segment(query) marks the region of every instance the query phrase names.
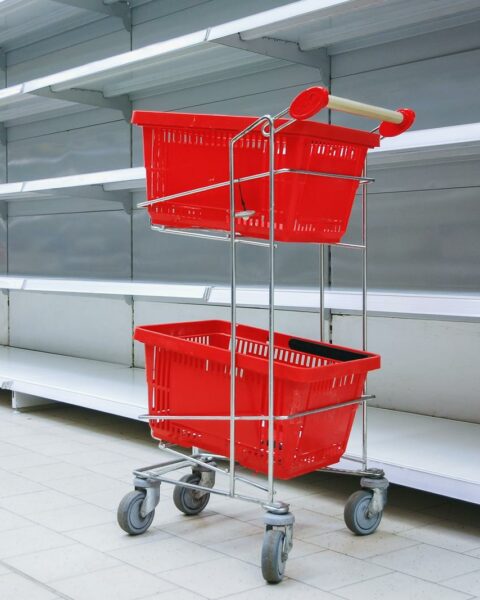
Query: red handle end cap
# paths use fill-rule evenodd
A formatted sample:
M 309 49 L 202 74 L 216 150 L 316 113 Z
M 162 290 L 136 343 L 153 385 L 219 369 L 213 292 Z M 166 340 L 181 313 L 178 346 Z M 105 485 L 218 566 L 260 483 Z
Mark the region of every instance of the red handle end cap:
M 379 132 L 381 136 L 386 137 L 393 137 L 401 134 L 409 129 L 413 124 L 415 120 L 416 116 L 415 112 L 411 109 L 405 108 L 401 108 L 396 110 L 404 116 L 402 123 L 397 124 L 386 122 L 382 122 L 379 128 Z
M 298 120 L 305 120 L 310 118 L 328 105 L 329 95 L 328 89 L 323 87 L 315 86 L 304 90 L 295 97 L 290 106 L 289 112 L 292 118 Z

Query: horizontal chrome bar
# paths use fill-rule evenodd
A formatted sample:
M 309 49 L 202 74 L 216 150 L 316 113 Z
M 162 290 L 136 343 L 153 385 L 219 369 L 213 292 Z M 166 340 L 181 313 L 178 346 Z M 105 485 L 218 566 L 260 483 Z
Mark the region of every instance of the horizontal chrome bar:
M 193 463 L 220 474 L 228 476 L 230 474 L 228 470 L 222 469 L 211 463 L 200 459 L 204 456 L 210 458 L 219 458 L 225 460 L 229 460 L 225 457 L 212 456 L 211 454 L 204 454 L 200 453 L 187 456 L 178 450 L 168 447 L 163 444 L 159 444 L 160 448 L 163 450 L 181 458 L 163 463 L 152 468 L 161 470 L 159 474 L 162 472 L 170 472 L 167 470 L 171 464 L 172 466 L 171 470 L 176 470 L 185 466 L 191 466 Z M 246 477 L 235 475 L 235 479 L 262 490 L 263 491 L 269 491 L 266 487 Z M 146 469 L 140 469 L 133 473 L 136 474 L 146 471 Z M 155 473 L 147 473 L 147 475 L 155 476 Z M 182 463 L 180 467 L 174 463 L 178 464 Z
M 154 421 L 180 420 L 203 421 L 229 421 L 233 418 L 236 421 L 259 421 L 268 420 L 268 415 L 247 415 L 243 416 L 217 415 L 172 415 L 141 415 L 137 418 L 141 420 Z M 362 397 L 348 401 L 318 408 L 289 415 L 284 415 L 274 416 L 274 420 L 281 421 L 290 420 L 319 413 L 337 409 L 371 400 L 376 397 L 373 395 L 364 395 Z
M 222 188 L 231 185 L 229 180 L 214 184 L 177 193 L 159 198 L 141 202 L 137 204 L 138 208 L 146 207 L 195 194 Z M 296 174 L 329 178 L 352 180 L 357 181 L 362 184 L 373 182 L 373 178 L 361 177 L 323 172 L 283 168 L 274 171 L 274 175 L 291 174 Z M 264 178 L 270 176 L 269 171 L 235 179 L 234 183 L 239 183 Z
M 345 469 L 333 467 L 326 467 L 320 470 L 323 472 L 329 472 L 337 474 L 371 477 L 381 479 L 384 475 L 383 470 L 375 469 L 361 469 L 357 470 L 349 469 Z
M 223 496 L 236 498 L 264 506 L 268 506 L 268 502 L 265 501 L 259 498 L 254 497 L 236 493 L 232 495 L 229 491 L 217 488 L 209 488 L 205 486 L 198 485 L 172 479 L 161 476 L 156 479 L 162 482 L 169 483 L 175 485 L 180 485 L 183 487 L 196 490 L 219 495 Z
M 230 242 L 230 234 L 222 235 L 218 235 L 203 233 L 193 230 L 188 230 L 172 228 L 161 226 L 151 226 L 151 229 L 158 232 L 187 237 L 212 240 L 217 241 Z M 269 247 L 269 243 L 260 241 L 245 239 L 235 239 L 236 243 L 262 247 Z
M 330 244 L 331 246 L 336 247 L 342 247 L 354 249 L 362 250 L 366 249 L 366 246 L 362 244 L 355 244 L 339 242 L 338 243 Z

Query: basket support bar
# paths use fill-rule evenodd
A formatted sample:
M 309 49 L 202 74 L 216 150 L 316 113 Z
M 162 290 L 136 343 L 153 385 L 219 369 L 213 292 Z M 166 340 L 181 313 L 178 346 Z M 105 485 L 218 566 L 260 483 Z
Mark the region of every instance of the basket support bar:
M 230 185 L 230 180 L 192 189 L 155 199 L 141 202 L 137 204 L 137 208 L 146 207 L 173 200 L 183 197 L 226 187 Z M 361 184 L 371 183 L 374 179 L 370 178 L 347 175 L 296 169 L 283 168 L 274 170 L 274 175 L 293 174 L 351 180 L 357 181 Z M 263 178 L 271 176 L 269 171 L 260 173 L 244 177 L 234 179 L 235 184 Z
M 198 232 L 196 231 L 173 228 L 161 226 L 151 226 L 152 230 L 164 233 L 175 235 L 205 239 L 216 241 L 231 242 L 231 237 L 229 233 L 225 235 L 218 235 Z M 242 244 L 260 247 L 268 247 L 270 243 L 246 239 L 240 239 L 236 237 L 234 242 Z
M 273 416 L 273 421 L 285 421 L 342 408 L 353 405 L 363 403 L 375 398 L 375 395 L 364 395 L 358 398 L 340 403 L 329 405 L 322 407 L 289 415 L 281 415 Z M 230 421 L 230 415 L 150 415 L 147 414 L 138 416 L 140 420 L 157 421 L 169 420 L 214 421 Z M 234 417 L 235 421 L 269 421 L 268 415 L 242 415 Z

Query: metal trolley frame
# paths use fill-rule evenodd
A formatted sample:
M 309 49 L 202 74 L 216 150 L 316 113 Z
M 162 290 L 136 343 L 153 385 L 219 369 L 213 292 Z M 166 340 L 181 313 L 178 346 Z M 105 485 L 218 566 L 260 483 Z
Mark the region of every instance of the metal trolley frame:
M 265 535 L 262 550 L 262 570 L 264 578 L 271 583 L 279 582 L 283 577 L 286 562 L 293 543 L 294 516 L 290 511 L 289 504 L 276 499 L 274 473 L 274 423 L 336 409 L 354 404 L 360 404 L 362 408 L 362 455 L 358 471 L 329 467 L 324 470 L 334 473 L 360 476 L 361 490 L 352 494 L 345 507 L 345 520 L 348 527 L 358 535 L 368 535 L 378 528 L 386 501 L 388 483 L 382 470 L 368 468 L 367 447 L 367 401 L 375 397 L 364 392 L 361 397 L 345 402 L 290 415 L 274 416 L 274 351 L 268 352 L 268 415 L 236 416 L 236 359 L 237 281 L 236 262 L 237 244 L 251 244 L 269 249 L 268 327 L 271 350 L 275 327 L 275 307 L 274 303 L 275 281 L 275 176 L 289 172 L 318 177 L 356 179 L 362 187 L 361 202 L 362 235 L 360 243 L 320 244 L 320 339 L 325 341 L 325 274 L 324 270 L 325 246 L 336 246 L 362 252 L 362 348 L 367 349 L 367 184 L 374 181 L 366 176 L 366 166 L 361 177 L 357 177 L 321 172 L 275 169 L 275 134 L 297 120 L 294 116 L 275 129 L 275 120 L 294 110 L 290 107 L 273 116 L 264 114 L 231 139 L 229 145 L 229 180 L 211 185 L 140 203 L 139 207 L 146 206 L 221 187 L 229 187 L 230 199 L 230 232 L 219 234 L 154 226 L 155 230 L 171 234 L 228 242 L 231 261 L 231 323 L 230 414 L 207 417 L 196 415 L 141 415 L 144 420 L 217 420 L 228 421 L 230 425 L 229 458 L 203 452 L 197 448 L 192 448 L 192 454 L 188 455 L 162 442 L 159 447 L 172 455 L 172 460 L 134 470 L 134 491 L 125 496 L 118 509 L 118 520 L 121 527 L 132 535 L 142 534 L 152 523 L 155 509 L 160 499 L 160 484 L 165 483 L 174 485 L 174 503 L 186 515 L 198 514 L 206 507 L 211 493 L 259 504 L 264 508 Z M 252 211 L 235 212 L 235 186 L 238 182 L 266 177 L 269 184 L 269 241 L 244 239 L 236 233 L 235 220 L 252 216 Z M 268 421 L 268 466 L 267 485 L 238 473 L 235 458 L 235 423 L 242 420 Z M 234 161 L 236 143 L 251 131 L 261 127 L 264 136 L 269 139 L 269 168 L 266 172 L 242 178 L 235 178 Z M 403 116 L 399 111 L 393 111 L 331 96 L 323 106 L 355 114 L 377 118 L 401 128 Z M 237 481 L 263 493 L 263 497 L 237 492 Z M 171 472 L 190 467 L 191 472 L 178 480 L 169 476 Z M 227 476 L 229 485 L 224 488 L 215 487 L 216 475 Z M 227 468 L 218 466 L 226 461 Z

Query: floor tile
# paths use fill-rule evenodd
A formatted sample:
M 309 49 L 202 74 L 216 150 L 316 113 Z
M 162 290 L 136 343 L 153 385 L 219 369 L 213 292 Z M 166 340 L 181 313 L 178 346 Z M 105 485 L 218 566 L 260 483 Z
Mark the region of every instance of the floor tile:
M 41 465 L 28 466 L 16 469 L 16 474 L 17 474 L 30 480 L 42 483 L 48 486 L 50 481 L 70 477 L 76 477 L 90 474 L 86 470 L 74 465 L 57 461 L 57 462 Z
M 212 515 L 201 519 L 189 517 L 185 517 L 180 521 L 161 526 L 163 530 L 169 533 L 183 538 L 193 542 L 213 544 L 213 543 L 230 540 L 259 532 L 260 528 L 258 526 L 225 517 L 221 515 Z
M 395 507 L 388 505 L 384 511 L 380 526 L 381 530 L 387 531 L 391 533 L 399 533 L 439 521 L 439 518 L 428 512 L 423 513 L 421 512 L 395 506 Z
M 174 569 L 181 565 L 186 567 L 207 561 L 212 561 L 223 557 L 221 554 L 205 547 L 179 538 L 170 537 L 139 545 L 135 545 L 129 548 L 123 548 L 109 553 L 116 558 L 122 561 L 152 573 L 160 573 Z
M 420 544 L 412 547 L 396 551 L 369 559 L 374 563 L 380 565 L 414 576 L 431 581 L 436 582 L 480 569 L 480 559 L 453 552 L 437 547 L 424 544 Z
M 135 600 L 164 591 L 172 589 L 173 584 L 128 565 L 116 567 L 65 579 L 55 581 L 54 585 L 55 589 L 68 596 L 73 600 Z
M 75 452 L 71 454 L 62 454 L 62 460 L 73 465 L 83 466 L 87 467 L 91 465 L 107 465 L 110 463 L 119 461 L 123 458 L 120 454 L 106 450 L 93 449 L 95 450 L 89 450 L 80 452 Z M 108 466 L 104 468 L 108 470 Z
M 293 511 L 298 505 L 298 507 L 331 516 L 336 516 L 342 514 L 347 497 L 341 499 L 337 496 L 332 496 L 325 494 L 310 494 L 292 501 Z
M 205 544 L 214 550 L 233 557 L 258 566 L 260 565 L 261 551 L 264 534 L 260 533 L 235 539 L 213 544 Z M 313 544 L 305 542 L 299 539 L 294 539 L 293 547 L 289 555 L 289 559 L 300 557 L 319 552 L 319 547 Z
M 10 511 L 0 508 L 0 532 L 22 528 L 23 527 L 32 526 L 32 522 Z
M 123 458 L 114 462 L 110 462 L 106 465 L 104 464 L 88 465 L 89 470 L 97 473 L 104 474 L 106 473 L 109 477 L 123 481 L 132 484 L 133 480 L 133 476 L 132 472 L 136 465 L 130 458 Z
M 471 597 L 460 592 L 455 592 L 443 586 L 399 573 L 392 573 L 371 580 L 340 588 L 335 590 L 336 595 L 349 600 L 466 600 Z
M 388 573 L 387 569 L 368 563 L 364 561 L 335 552 L 327 550 L 305 557 L 289 560 L 287 564 L 288 576 L 291 578 L 327 591 L 340 587 L 376 577 Z
M 125 485 L 117 480 L 95 473 L 91 473 L 78 477 L 70 477 L 50 482 L 49 487 L 69 495 L 79 498 L 93 493 L 97 491 L 101 491 L 109 489 L 117 489 L 120 496 L 127 491 Z
M 55 509 L 58 510 L 80 504 L 79 500 L 65 494 L 52 490 L 46 490 L 37 492 L 22 494 L 2 499 L 0 499 L 0 506 L 18 514 L 27 516 L 41 512 Z
M 111 522 L 115 517 L 114 513 L 99 507 L 84 503 L 69 507 L 41 512 L 30 515 L 30 518 L 34 521 L 57 532 L 65 532 L 83 527 L 87 527 Z
M 480 547 L 480 528 L 476 528 L 471 525 L 462 525 L 444 521 L 444 522 L 433 524 L 418 528 L 413 529 L 403 533 L 403 536 L 428 544 L 437 546 L 457 552 L 467 552 Z
M 46 488 L 38 483 L 5 471 L 2 475 L 2 479 L 0 489 L 0 499 L 10 497 L 16 495 L 43 490 Z
M 138 536 L 131 536 L 126 533 L 120 528 L 115 519 L 111 519 L 108 523 L 69 531 L 66 535 L 70 538 L 90 547 L 106 552 L 122 548 L 130 548 L 137 545 L 160 540 L 170 536 L 166 533 L 157 528 L 152 527 L 143 534 Z
M 0 558 L 4 558 L 16 556 L 48 549 L 66 546 L 72 544 L 72 540 L 64 536 L 39 525 L 33 525 L 29 527 L 23 527 L 20 529 L 3 532 L 0 537 Z
M 176 588 L 176 589 L 160 593 L 140 599 L 141 600 L 200 600 L 205 597 L 199 595 L 198 593 L 193 592 L 184 589 Z
M 15 573 L 0 576 L 0 598 L 3 600 L 55 600 L 58 596 L 52 591 L 45 587 Z
M 22 447 L 15 444 L 4 441 L 0 441 L 0 456 L 2 459 L 13 455 L 24 454 L 28 452 Z
M 227 597 L 230 600 L 339 600 L 338 596 L 311 586 L 289 579 L 285 579 L 280 585 L 269 585 L 264 583 L 261 587 Z
M 224 596 L 252 589 L 259 586 L 262 582 L 262 576 L 260 570 L 256 567 L 233 558 L 223 558 L 221 559 L 184 568 L 180 568 L 162 573 L 161 577 L 173 583 L 198 593 L 210 599 L 217 599 Z
M 5 563 L 25 573 L 34 579 L 45 583 L 53 580 L 66 578 L 120 565 L 119 561 L 105 554 L 79 544 L 27 554 L 9 559 L 5 559 Z
M 360 559 L 367 558 L 397 550 L 415 545 L 419 543 L 414 540 L 407 539 L 387 532 L 377 531 L 373 535 L 365 536 L 357 536 L 345 529 L 304 538 L 312 544 Z
M 17 454 L 1 458 L 2 469 L 15 473 L 19 470 L 25 468 L 53 464 L 59 460 L 54 457 L 47 456 L 29 451 L 23 451 L 22 454 Z
M 477 571 L 442 581 L 442 584 L 457 590 L 476 596 L 480 596 L 480 570 Z

